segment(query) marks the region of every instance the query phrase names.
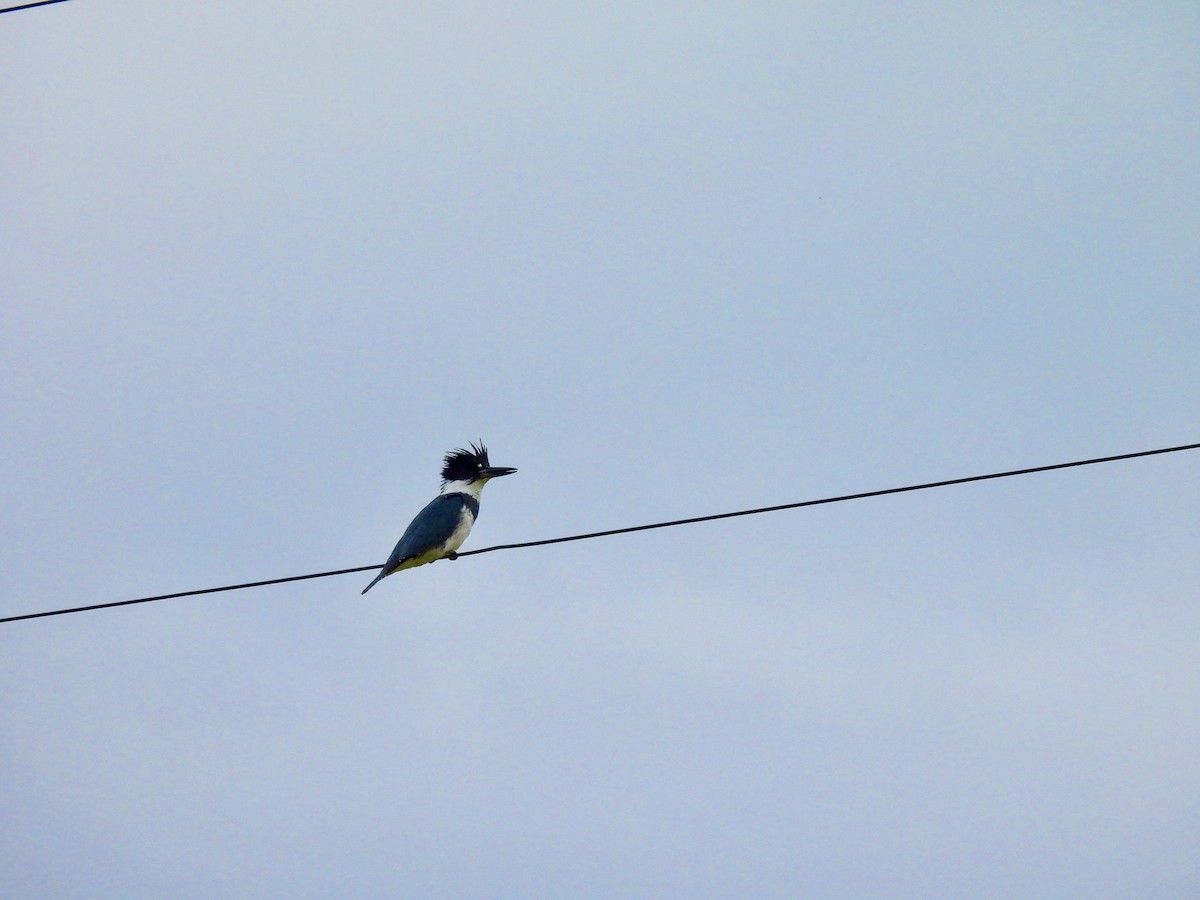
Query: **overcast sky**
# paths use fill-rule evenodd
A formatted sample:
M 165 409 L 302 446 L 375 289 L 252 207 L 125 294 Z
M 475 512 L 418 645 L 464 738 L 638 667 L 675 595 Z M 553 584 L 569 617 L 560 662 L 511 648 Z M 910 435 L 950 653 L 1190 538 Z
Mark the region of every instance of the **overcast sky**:
M 236 3 L 79 0 L 0 16 L 0 616 L 383 562 L 413 514 L 437 491 L 441 455 L 479 438 L 518 475 L 488 485 L 467 549 L 1200 441 L 1200 13 L 1193 3 Z M 0 893 L 7 897 L 1195 897 L 1200 889 L 1200 453 L 1193 452 L 548 547 L 493 553 L 401 572 L 360 597 L 369 573 L 0 625 Z

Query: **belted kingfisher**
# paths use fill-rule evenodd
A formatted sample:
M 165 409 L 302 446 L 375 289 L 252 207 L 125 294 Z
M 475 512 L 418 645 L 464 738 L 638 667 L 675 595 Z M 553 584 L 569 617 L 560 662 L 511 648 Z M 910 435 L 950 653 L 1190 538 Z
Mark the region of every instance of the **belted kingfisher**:
M 465 540 L 478 516 L 480 493 L 489 479 L 516 473 L 516 468 L 490 466 L 486 447 L 481 443 L 470 445 L 470 450 L 456 449 L 445 456 L 442 471 L 443 482 L 440 494 L 413 519 L 377 576 L 362 592 L 364 594 L 383 578 L 395 572 L 429 563 L 443 558 L 456 559 L 457 550 Z

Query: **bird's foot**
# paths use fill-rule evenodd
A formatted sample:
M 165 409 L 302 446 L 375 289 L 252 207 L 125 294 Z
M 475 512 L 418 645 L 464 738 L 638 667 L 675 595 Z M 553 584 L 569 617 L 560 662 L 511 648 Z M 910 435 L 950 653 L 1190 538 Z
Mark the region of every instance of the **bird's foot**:
M 451 560 L 457 560 L 458 556 L 457 552 L 451 551 L 445 554 L 444 558 Z

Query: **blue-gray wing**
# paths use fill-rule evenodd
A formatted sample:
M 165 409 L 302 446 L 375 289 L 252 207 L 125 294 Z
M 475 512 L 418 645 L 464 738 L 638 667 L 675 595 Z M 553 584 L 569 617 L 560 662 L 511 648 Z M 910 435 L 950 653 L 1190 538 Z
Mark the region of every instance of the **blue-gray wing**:
M 406 560 L 419 555 L 447 540 L 458 526 L 463 508 L 466 504 L 466 498 L 461 494 L 447 494 L 436 497 L 414 518 L 400 539 L 383 569 L 385 573 L 394 569 Z

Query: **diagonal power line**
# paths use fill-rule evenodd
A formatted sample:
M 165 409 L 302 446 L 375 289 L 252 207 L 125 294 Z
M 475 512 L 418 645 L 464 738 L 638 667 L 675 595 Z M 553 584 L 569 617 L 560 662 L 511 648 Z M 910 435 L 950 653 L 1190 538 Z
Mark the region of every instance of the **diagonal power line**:
M 870 491 L 731 512 L 714 514 L 659 523 L 628 527 L 577 535 L 495 546 L 458 553 L 459 557 L 500 550 L 530 547 L 703 522 L 861 499 L 968 483 L 1030 474 L 1041 472 L 1110 462 L 1200 448 L 1199 444 L 1193 444 L 1041 466 Z
M 38 0 L 38 2 L 32 2 L 5 8 L 0 8 L 0 13 L 4 13 L 16 11 L 63 2 L 66 0 Z
M 510 550 L 611 536 L 621 534 L 834 503 L 1037 473 L 1199 449 L 1200 442 L 1184 445 L 1053 464 L 862 492 L 804 501 L 614 529 L 575 535 L 493 546 L 459 553 L 458 558 L 501 550 Z M 378 564 L 209 588 L 199 589 L 147 597 L 25 614 L 0 618 L 0 624 L 17 621 L 206 594 L 253 588 L 277 584 L 376 570 L 383 565 Z

